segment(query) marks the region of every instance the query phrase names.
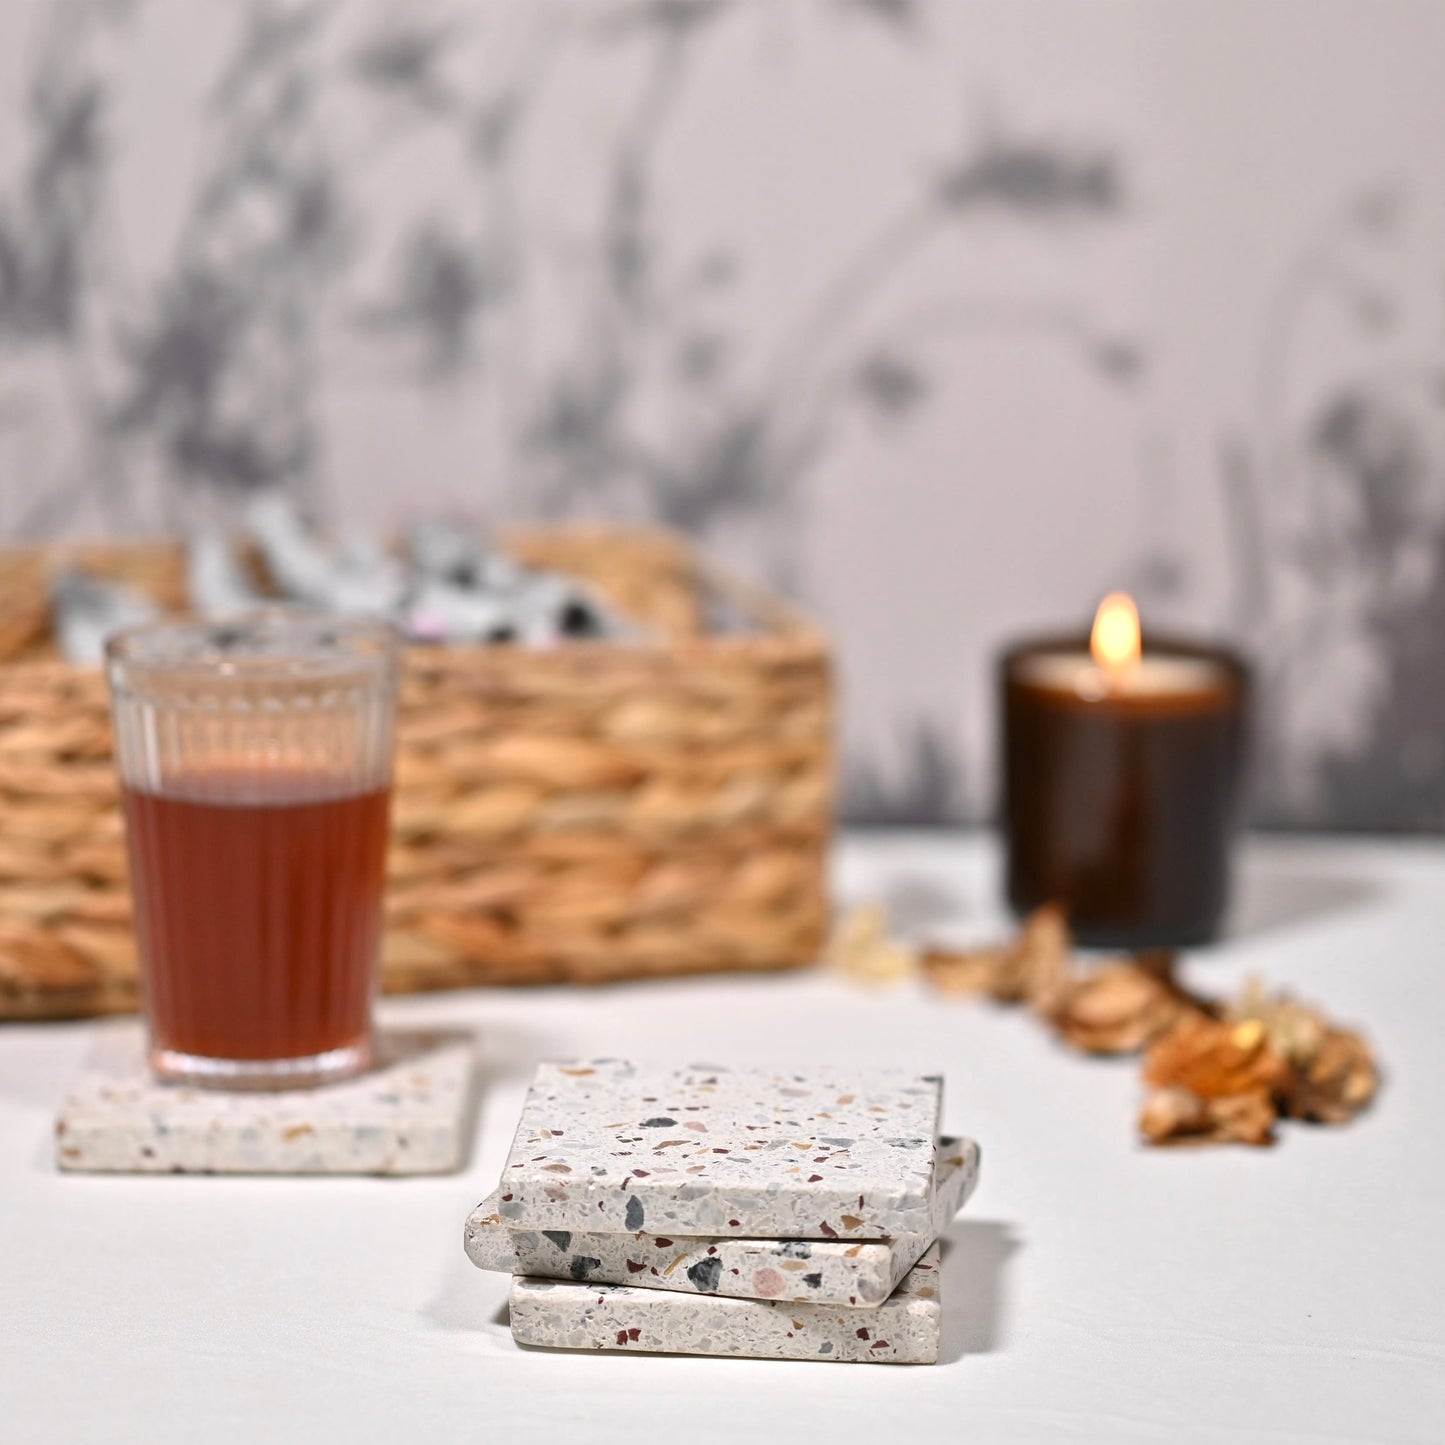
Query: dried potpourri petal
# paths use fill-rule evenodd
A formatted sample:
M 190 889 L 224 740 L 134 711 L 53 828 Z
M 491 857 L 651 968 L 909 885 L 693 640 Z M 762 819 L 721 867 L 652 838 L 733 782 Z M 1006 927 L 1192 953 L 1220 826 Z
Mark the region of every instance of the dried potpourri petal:
M 1087 1052 L 1109 1054 L 1135 1053 L 1186 1016 L 1207 1017 L 1207 1005 L 1186 993 L 1172 978 L 1172 958 L 1167 957 L 1111 960 L 1085 974 L 1075 975 L 1054 1001 L 1047 1016 L 1064 1041 Z
M 1155 1087 L 1182 1087 L 1207 1100 L 1251 1093 L 1275 1094 L 1286 1082 L 1289 1066 L 1268 1047 L 1266 1030 L 1258 1019 L 1239 1022 L 1218 1021 L 1196 1015 L 1186 1015 L 1151 1045 L 1145 1060 L 1144 1080 Z
M 1360 1035 L 1347 1030 L 1329 1029 L 1315 1057 L 1307 1067 L 1298 1070 L 1285 1099 L 1287 1110 L 1291 1116 L 1327 1123 L 1344 1123 L 1350 1120 L 1373 1100 L 1379 1086 L 1379 1072 L 1368 1046 Z
M 840 918 L 827 947 L 827 956 L 831 965 L 854 981 L 872 984 L 890 984 L 908 977 L 915 971 L 918 961 L 917 949 L 889 935 L 887 911 L 877 904 L 854 909 Z
M 930 982 L 942 992 L 957 995 L 985 994 L 999 1000 L 1003 974 L 1009 966 L 1007 961 L 1012 945 L 970 950 L 927 949 L 922 953 L 921 964 Z
M 1257 1021 L 1264 1027 L 1270 1049 L 1293 1066 L 1307 1062 L 1318 1052 L 1328 1026 L 1322 1014 L 1283 993 L 1271 994 L 1258 979 L 1250 978 L 1239 998 L 1227 1007 L 1227 1017 L 1238 1022 Z
M 1346 1123 L 1371 1102 L 1378 1089 L 1379 1073 L 1370 1050 L 1360 1034 L 1331 1025 L 1321 1012 L 1285 994 L 1271 994 L 1253 979 L 1230 1011 L 1231 1018 L 1257 1022 L 1265 1029 L 1271 1050 L 1287 1061 L 1290 1071 L 1279 1092 L 1285 1112 L 1293 1117 L 1328 1123 Z
M 1144 1078 L 1153 1086 L 1140 1119 L 1140 1131 L 1149 1144 L 1234 1142 L 1257 1146 L 1273 1143 L 1275 1121 L 1282 1115 L 1331 1123 L 1346 1122 L 1370 1102 L 1378 1088 L 1378 1070 L 1361 1036 L 1333 1026 L 1316 1010 L 1254 984 L 1230 1007 L 1191 992 L 1175 977 L 1173 953 L 1153 950 L 1082 967 L 1076 959 L 1062 908 L 1050 905 L 1028 916 L 1015 939 L 996 948 L 925 951 L 922 966 L 935 987 L 948 994 L 984 994 L 1002 1003 L 1025 1003 L 1069 1045 L 1096 1054 L 1127 1053 L 1148 1047 Z
M 1277 1115 L 1271 1098 L 1263 1092 L 1252 1092 L 1210 1099 L 1203 1098 L 1187 1089 L 1172 1086 L 1154 1090 L 1146 1099 L 1139 1121 L 1140 1131 L 1146 1142 L 1153 1145 L 1196 1145 L 1222 1143 L 1240 1143 L 1257 1147 L 1267 1146 L 1274 1142 L 1273 1128 Z
M 1173 977 L 1173 954 L 1161 951 L 1110 960 L 1099 966 L 1080 967 L 1072 954 L 1072 942 L 1062 909 L 1051 904 L 1026 918 L 1017 939 L 1000 947 L 968 951 L 929 951 L 922 962 L 934 984 L 947 993 L 985 993 L 1000 1002 L 1025 1002 L 1068 1043 L 1089 1053 L 1136 1052 L 1187 1012 L 1209 1013 L 1212 1006 L 1185 991 Z
M 985 993 L 999 1003 L 1037 1002 L 1051 997 L 1068 977 L 1072 942 L 1062 908 L 1047 904 L 1031 913 L 1024 921 L 1017 936 L 1005 945 L 973 950 L 926 950 L 922 964 L 931 982 L 942 991 L 955 994 Z

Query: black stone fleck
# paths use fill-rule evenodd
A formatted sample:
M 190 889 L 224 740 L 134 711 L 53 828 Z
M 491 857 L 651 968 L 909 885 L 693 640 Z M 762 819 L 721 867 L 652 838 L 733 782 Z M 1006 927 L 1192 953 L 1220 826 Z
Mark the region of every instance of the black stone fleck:
M 673 1118 L 665 1116 L 659 1116 L 642 1121 L 640 1127 L 649 1128 L 659 1128 L 674 1127 L 677 1121 Z
M 584 1281 L 590 1272 L 601 1267 L 601 1261 L 594 1257 L 579 1255 L 572 1257 L 569 1267 L 569 1272 L 574 1281 Z
M 567 1231 L 545 1231 L 541 1232 L 560 1252 L 566 1252 L 570 1247 L 572 1235 Z
M 636 1196 L 631 1196 L 626 1207 L 625 1222 L 627 1230 L 631 1232 L 639 1231 L 644 1227 L 645 1215 L 643 1204 Z
M 803 1282 L 811 1288 L 816 1289 L 821 1287 L 822 1279 L 822 1275 L 820 1271 L 803 1275 Z
M 686 1269 L 687 1277 L 699 1291 L 712 1293 L 717 1290 L 723 1266 L 719 1258 L 706 1258 Z
M 572 598 L 564 605 L 558 620 L 562 635 L 570 637 L 596 637 L 603 631 L 601 622 L 593 608 L 582 599 Z

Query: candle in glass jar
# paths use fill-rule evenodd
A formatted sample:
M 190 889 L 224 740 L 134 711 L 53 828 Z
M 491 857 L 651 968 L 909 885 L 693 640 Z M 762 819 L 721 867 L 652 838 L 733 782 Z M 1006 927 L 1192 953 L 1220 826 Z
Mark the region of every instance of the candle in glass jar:
M 1249 681 L 1241 659 L 1226 650 L 1153 637 L 1142 647 L 1137 613 L 1130 599 L 1116 593 L 1101 605 L 1091 637 L 1043 639 L 1013 647 L 1002 662 L 1004 805 L 1010 902 L 1022 913 L 1049 901 L 1064 904 L 1079 941 L 1103 947 L 1181 946 L 1206 942 L 1217 933 L 1227 900 L 1229 851 L 1238 810 Z

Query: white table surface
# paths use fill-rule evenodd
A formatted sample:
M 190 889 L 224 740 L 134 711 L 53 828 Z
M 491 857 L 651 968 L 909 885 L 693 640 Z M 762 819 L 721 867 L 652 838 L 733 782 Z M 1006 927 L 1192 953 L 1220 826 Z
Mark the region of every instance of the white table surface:
M 1269 840 L 1248 849 L 1233 940 L 1190 964 L 1197 982 L 1230 988 L 1255 971 L 1365 1025 L 1389 1073 L 1376 1110 L 1347 1129 L 1288 1128 L 1275 1150 L 1143 1151 L 1133 1142 L 1137 1064 L 1087 1061 L 1057 1048 L 1025 1017 L 907 987 L 874 994 L 825 975 L 694 980 L 589 991 L 478 992 L 388 1002 L 386 1019 L 473 1025 L 486 1063 L 476 1148 L 462 1175 L 425 1180 L 60 1177 L 51 1165 L 51 1118 L 94 1025 L 0 1026 L 0 1441 L 29 1442 L 319 1442 L 768 1440 L 901 1441 L 917 1432 L 978 1441 L 1445 1441 L 1445 846 Z M 946 1074 L 945 1127 L 983 1142 L 983 1184 L 948 1238 L 943 1364 L 902 1368 L 521 1351 L 501 1319 L 507 1280 L 473 1269 L 462 1254 L 462 1220 L 494 1183 L 535 1060 L 588 1050 L 669 1059 L 922 1065 Z M 851 841 L 838 861 L 844 897 L 888 897 L 902 919 L 937 936 L 982 937 L 999 924 L 993 849 L 984 839 L 892 835 Z

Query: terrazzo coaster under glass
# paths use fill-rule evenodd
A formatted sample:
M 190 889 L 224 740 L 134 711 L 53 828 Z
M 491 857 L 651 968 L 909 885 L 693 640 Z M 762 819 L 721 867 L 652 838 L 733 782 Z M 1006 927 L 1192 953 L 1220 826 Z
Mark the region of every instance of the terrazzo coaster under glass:
M 142 1029 L 130 1023 L 107 1026 L 56 1121 L 56 1159 L 59 1169 L 78 1172 L 308 1174 L 431 1174 L 455 1171 L 463 1162 L 471 1112 L 474 1047 L 470 1036 L 455 1033 L 383 1032 L 376 1041 L 376 1067 L 361 1077 L 307 1089 L 259 1092 L 228 1092 L 155 1082 L 147 1066 Z
M 661 1069 L 610 1059 L 538 1066 L 498 1189 L 498 1213 L 507 1221 L 537 1229 L 769 1238 L 878 1238 L 928 1233 L 930 1222 L 934 1156 L 942 1088 L 940 1077 L 901 1070 L 861 1071 L 825 1067 L 804 1072 L 732 1071 L 709 1065 Z
M 883 1241 L 769 1240 L 526 1230 L 510 1227 L 497 1212 L 497 1194 L 493 1194 L 467 1219 L 464 1248 L 473 1263 L 483 1269 L 529 1276 L 743 1298 L 756 1298 L 870 1309 L 884 1302 L 972 1193 L 978 1179 L 979 1149 L 974 1140 L 946 1138 L 939 1139 L 930 1232 Z
M 939 1250 L 931 1246 L 887 1301 L 867 1312 L 827 1305 L 693 1295 L 623 1286 L 591 1285 L 515 1277 L 510 1288 L 511 1333 L 519 1343 L 541 1347 L 896 1364 L 931 1364 L 937 1362 L 941 1329 Z

